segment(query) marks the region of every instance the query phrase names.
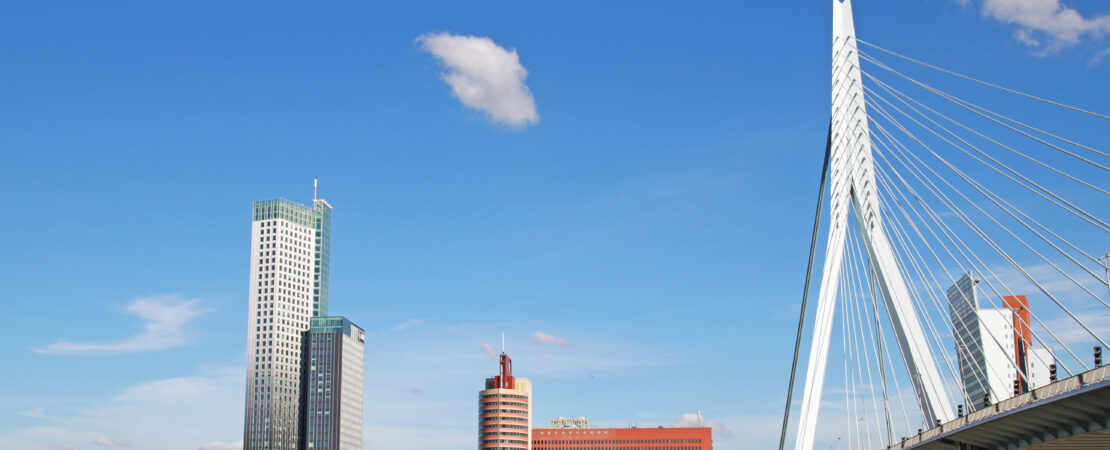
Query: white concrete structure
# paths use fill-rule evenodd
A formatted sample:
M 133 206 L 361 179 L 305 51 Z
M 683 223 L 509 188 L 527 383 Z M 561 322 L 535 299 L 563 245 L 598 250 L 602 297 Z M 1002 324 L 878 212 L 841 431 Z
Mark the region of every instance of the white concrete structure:
M 870 137 L 852 11 L 851 0 L 833 0 L 832 108 L 831 112 L 829 176 L 830 196 L 830 224 L 804 394 L 796 440 L 796 449 L 812 449 L 825 377 L 828 350 L 848 226 L 848 213 L 854 213 L 859 225 L 858 230 L 870 261 L 876 272 L 878 289 L 886 306 L 924 418 L 931 424 L 936 420 L 946 421 L 954 417 L 954 410 L 945 394 L 944 387 L 884 229 L 876 186 Z
M 248 330 L 245 414 L 243 448 L 247 450 L 296 449 L 302 447 L 300 428 L 300 392 L 302 368 L 302 340 L 313 315 L 326 315 L 327 301 L 327 281 L 331 207 L 325 200 L 315 200 L 312 207 L 281 199 L 254 202 L 251 238 L 250 288 L 248 298 Z
M 1055 357 L 1051 349 L 1044 347 L 1035 347 L 1030 350 L 1029 367 L 1029 379 L 1032 390 L 1047 385 L 1051 383 L 1049 366 L 1056 363 Z

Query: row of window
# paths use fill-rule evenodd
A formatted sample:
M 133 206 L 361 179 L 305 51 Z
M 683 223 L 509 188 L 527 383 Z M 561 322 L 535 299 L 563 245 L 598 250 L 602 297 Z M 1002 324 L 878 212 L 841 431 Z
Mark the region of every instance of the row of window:
M 534 445 L 596 445 L 613 444 L 617 445 L 624 444 L 671 444 L 694 443 L 701 443 L 703 439 L 697 438 L 688 438 L 684 439 L 596 439 L 574 440 L 533 440 Z
M 527 438 L 528 434 L 527 433 L 507 432 L 488 432 L 479 434 L 481 437 L 498 436 L 511 436 Z
M 528 418 L 523 418 L 507 416 L 503 416 L 499 417 L 495 416 L 493 417 L 480 418 L 480 423 L 492 423 L 498 421 L 506 421 L 517 422 L 528 423 Z
M 488 402 L 482 404 L 483 406 L 490 405 L 500 405 L 515 406 L 525 408 L 529 407 L 527 403 L 513 402 L 503 402 L 494 401 Z
M 528 396 L 511 394 L 495 393 L 497 394 L 491 394 L 481 395 L 479 399 L 483 399 L 497 397 L 519 399 L 524 400 L 528 400 L 529 398 Z
M 527 430 L 528 426 L 519 425 L 503 424 L 485 424 L 480 426 L 481 429 L 494 428 L 506 428 L 519 429 L 523 429 Z
M 498 409 L 483 409 L 479 412 L 484 415 L 484 414 L 505 413 L 511 414 L 522 415 L 527 416 L 527 411 L 518 410 Z
M 655 446 L 643 446 L 627 447 L 629 446 L 614 447 L 608 446 L 574 447 L 573 450 L 701 450 L 705 447 L 699 446 L 667 446 L 663 447 Z M 567 449 L 570 447 L 554 446 L 545 447 L 543 446 L 536 446 L 533 450 L 554 450 Z

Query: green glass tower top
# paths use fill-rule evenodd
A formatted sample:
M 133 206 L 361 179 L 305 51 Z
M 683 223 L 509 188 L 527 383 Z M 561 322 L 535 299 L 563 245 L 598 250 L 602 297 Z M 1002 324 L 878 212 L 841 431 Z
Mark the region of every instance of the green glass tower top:
M 261 221 L 283 219 L 299 225 L 311 228 L 315 226 L 315 217 L 314 208 L 281 198 L 254 201 L 254 208 L 253 221 Z
M 314 317 L 310 319 L 310 332 L 314 334 L 328 333 L 333 334 L 344 334 L 349 336 L 356 337 L 361 328 L 343 316 L 324 316 L 320 317 Z
M 312 317 L 327 316 L 329 299 L 330 247 L 331 216 L 332 206 L 324 199 L 315 199 L 311 207 L 282 198 L 274 198 L 254 202 L 253 221 L 277 220 L 281 219 L 314 230 L 312 288 Z

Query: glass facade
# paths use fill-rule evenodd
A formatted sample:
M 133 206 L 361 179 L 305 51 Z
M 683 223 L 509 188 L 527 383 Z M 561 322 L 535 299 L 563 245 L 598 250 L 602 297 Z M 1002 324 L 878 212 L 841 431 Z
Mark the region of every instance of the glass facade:
M 362 448 L 363 363 L 365 332 L 344 317 L 313 317 L 306 336 L 308 357 L 306 376 L 306 404 L 303 428 L 306 436 L 306 448 L 350 450 Z
M 331 213 L 332 207 L 325 200 L 315 200 L 313 210 L 316 241 L 314 260 L 315 275 L 314 280 L 313 317 L 328 316 L 329 286 Z

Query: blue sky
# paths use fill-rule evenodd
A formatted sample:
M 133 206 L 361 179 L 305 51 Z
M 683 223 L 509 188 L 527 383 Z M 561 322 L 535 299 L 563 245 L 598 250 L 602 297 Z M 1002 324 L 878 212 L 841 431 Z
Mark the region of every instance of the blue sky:
M 331 309 L 368 329 L 366 413 L 367 448 L 465 448 L 473 446 L 475 393 L 497 365 L 482 349 L 505 333 L 518 375 L 533 378 L 536 420 L 583 414 L 599 425 L 668 425 L 696 410 L 729 429 L 716 434 L 718 448 L 768 447 L 777 436 L 829 108 L 830 7 L 822 2 L 705 2 L 435 3 L 387 2 L 336 5 L 192 3 L 188 4 L 6 2 L 0 9 L 0 190 L 9 201 L 0 278 L 4 310 L 0 358 L 6 367 L 0 394 L 0 448 L 90 448 L 131 445 L 140 448 L 218 448 L 241 438 L 250 204 L 274 196 L 309 202 L 313 176 L 320 178 L 320 195 L 335 205 L 332 250 Z M 991 13 L 981 1 L 858 2 L 858 34 L 871 42 L 998 83 L 1093 108 L 1110 104 L 1107 25 L 1070 36 L 1038 28 L 1034 19 Z M 446 67 L 417 39 L 430 33 L 484 37 L 519 56 L 538 119 L 514 126 L 461 103 L 441 78 Z M 57 342 L 145 342 L 91 355 L 42 352 Z M 1067 2 L 1087 19 L 1110 13 L 1101 1 Z M 566 340 L 569 345 L 541 343 L 537 331 Z M 182 307 L 142 314 L 142 304 Z

